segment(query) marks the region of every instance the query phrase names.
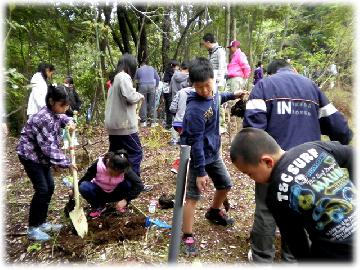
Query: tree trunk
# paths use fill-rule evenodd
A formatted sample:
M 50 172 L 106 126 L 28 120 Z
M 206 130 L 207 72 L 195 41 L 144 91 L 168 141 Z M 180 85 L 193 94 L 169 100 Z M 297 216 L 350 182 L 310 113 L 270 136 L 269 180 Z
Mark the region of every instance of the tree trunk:
M 139 65 L 141 62 L 146 61 L 148 56 L 147 45 L 146 23 L 146 17 L 141 13 L 139 13 L 138 21 L 139 39 L 137 57 Z M 147 7 L 139 6 L 137 9 L 141 12 L 145 12 L 147 11 Z
M 172 9 L 171 6 L 166 6 L 164 12 L 165 13 L 164 15 L 162 27 L 162 32 L 163 30 L 162 37 L 162 71 L 164 72 L 166 68 L 166 66 L 169 61 L 170 41 L 169 37 L 171 26 L 171 24 L 170 13 Z
M 225 46 L 229 46 L 228 45 L 230 42 L 230 38 L 231 34 L 230 30 L 231 18 L 231 7 L 229 1 L 226 6 L 225 13 L 225 23 L 226 27 L 225 32 L 226 33 L 224 41 L 225 42 Z
M 125 7 L 121 4 L 120 3 L 117 7 L 117 14 L 119 27 L 122 39 L 123 47 L 125 49 L 123 49 L 125 53 L 132 53 L 130 45 L 127 27 L 126 20 L 126 11 Z
M 285 19 L 284 20 L 284 28 L 282 38 L 280 45 L 279 51 L 281 54 L 284 45 L 287 33 L 288 26 L 289 16 L 290 15 L 286 15 Z
M 176 59 L 178 56 L 179 49 L 182 45 L 184 41 L 185 37 L 190 26 L 195 20 L 197 18 L 203 13 L 204 13 L 205 9 L 206 8 L 203 8 L 197 12 L 190 20 L 188 20 L 187 24 L 182 33 L 180 39 L 178 43 L 174 54 L 173 59 Z

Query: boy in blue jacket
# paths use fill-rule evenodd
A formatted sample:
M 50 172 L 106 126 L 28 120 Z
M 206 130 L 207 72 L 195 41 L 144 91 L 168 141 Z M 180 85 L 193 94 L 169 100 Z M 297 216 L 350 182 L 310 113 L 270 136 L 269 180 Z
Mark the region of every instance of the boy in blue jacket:
M 239 90 L 232 93 L 227 92 L 219 94 L 215 87 L 213 68 L 209 60 L 200 57 L 191 61 L 189 69 L 189 78 L 195 91 L 189 94 L 185 113 L 183 121 L 183 132 L 181 135 L 181 144 L 187 145 L 191 145 L 191 157 L 188 175 L 186 197 L 186 201 L 184 206 L 183 227 L 183 238 L 182 242 L 185 254 L 195 256 L 198 252 L 193 235 L 193 226 L 196 203 L 201 198 L 201 193 L 205 191 L 209 181 L 211 179 L 216 189 L 211 207 L 207 212 L 205 216 L 207 219 L 216 224 L 225 226 L 233 224 L 234 220 L 230 218 L 220 209 L 232 185 L 230 176 L 221 157 L 220 149 L 221 139 L 219 129 L 219 107 L 223 103 L 240 97 L 245 93 Z

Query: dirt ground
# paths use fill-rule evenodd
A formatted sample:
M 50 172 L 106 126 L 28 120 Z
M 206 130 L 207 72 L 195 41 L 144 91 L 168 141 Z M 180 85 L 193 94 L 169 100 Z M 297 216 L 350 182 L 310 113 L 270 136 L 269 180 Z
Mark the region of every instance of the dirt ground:
M 176 186 L 176 175 L 170 172 L 172 162 L 179 154 L 179 147 L 166 144 L 170 139 L 170 134 L 160 127 L 154 128 L 142 128 L 139 133 L 143 145 L 144 157 L 141 166 L 142 172 L 141 176 L 144 183 L 155 185 L 151 192 L 143 192 L 137 199 L 133 200 L 126 213 L 118 214 L 114 208 L 98 219 L 88 219 L 89 227 L 89 232 L 83 239 L 75 234 L 69 219 L 65 217 L 64 210 L 65 205 L 68 200 L 67 189 L 62 183 L 62 178 L 71 174 L 69 170 L 54 172 L 56 188 L 49 208 L 48 221 L 62 223 L 66 226 L 48 242 L 40 244 L 27 240 L 26 233 L 29 205 L 33 192 L 31 184 L 18 160 L 15 150 L 17 138 L 8 137 L 6 145 L 6 155 L 4 165 L 6 176 L 4 183 L 6 205 L 4 209 L 6 214 L 5 225 L 5 235 L 6 247 L 5 262 L 11 264 L 18 264 L 39 263 L 48 265 L 69 264 L 88 264 L 102 265 L 138 263 L 150 265 L 167 263 L 168 252 L 170 240 L 170 230 L 160 229 L 154 227 L 144 228 L 145 216 L 156 218 L 171 224 L 172 218 L 172 209 L 163 210 L 158 208 L 153 215 L 148 212 L 148 204 L 152 198 L 158 199 L 163 194 L 175 194 Z M 224 160 L 234 183 L 232 190 L 228 196 L 231 206 L 229 215 L 235 219 L 235 224 L 230 227 L 217 226 L 210 223 L 204 217 L 212 199 L 214 189 L 212 185 L 198 204 L 195 214 L 194 232 L 198 241 L 200 252 L 199 257 L 187 257 L 180 253 L 178 260 L 181 263 L 199 262 L 204 263 L 247 263 L 247 253 L 249 249 L 249 235 L 253 219 L 254 203 L 254 182 L 236 170 L 231 164 L 228 151 L 229 147 L 229 135 L 225 134 L 222 138 L 222 151 Z M 88 127 L 79 135 L 80 147 L 76 151 L 80 178 L 84 173 L 88 165 L 100 155 L 106 152 L 108 148 L 108 138 L 105 131 L 102 127 Z M 83 199 L 82 204 L 87 212 L 88 205 Z M 279 238 L 275 245 L 279 246 Z

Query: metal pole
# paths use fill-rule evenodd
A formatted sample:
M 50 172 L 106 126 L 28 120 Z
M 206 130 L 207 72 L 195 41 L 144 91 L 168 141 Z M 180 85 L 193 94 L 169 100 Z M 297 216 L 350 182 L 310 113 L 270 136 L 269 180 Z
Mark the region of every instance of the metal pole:
M 180 156 L 180 163 L 179 170 L 177 176 L 177 181 L 175 199 L 173 215 L 172 224 L 171 237 L 168 256 L 168 263 L 176 263 L 179 252 L 179 250 L 181 239 L 181 228 L 183 216 L 183 206 L 185 194 L 186 183 L 186 179 L 188 164 L 190 157 L 190 151 L 191 147 L 186 145 L 181 145 Z

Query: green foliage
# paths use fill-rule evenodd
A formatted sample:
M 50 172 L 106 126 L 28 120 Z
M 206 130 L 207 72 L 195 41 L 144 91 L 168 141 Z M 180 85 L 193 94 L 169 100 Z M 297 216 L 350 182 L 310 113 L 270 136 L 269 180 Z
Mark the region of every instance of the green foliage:
M 114 8 L 109 25 L 105 25 L 103 14 L 98 15 L 102 8 L 99 4 L 74 6 L 54 3 L 48 5 L 12 4 L 7 6 L 5 39 L 6 47 L 6 109 L 8 114 L 21 107 L 25 107 L 9 117 L 11 129 L 14 133 L 18 132 L 26 120 L 25 110 L 29 92 L 28 83 L 40 61 L 53 63 L 56 71 L 53 81 L 61 84 L 66 75 L 73 75 L 75 86 L 83 101 L 82 115 L 90 105 L 96 104 L 95 117 L 98 123 L 102 123 L 105 103 L 101 85 L 107 80 L 108 74 L 113 71 L 121 55 L 119 48 L 114 39 L 115 35 L 122 41 L 115 9 Z M 352 87 L 354 24 L 353 26 L 354 7 L 350 5 L 331 4 L 315 5 L 283 4 L 246 4 L 236 3 L 231 5 L 231 19 L 236 19 L 236 38 L 241 41 L 241 50 L 245 52 L 252 67 L 259 59 L 266 65 L 275 58 L 284 57 L 292 59 L 293 66 L 301 73 L 310 76 L 317 66 L 324 72 L 318 81 L 326 87 L 329 76 L 326 69 L 333 63 L 337 65 L 339 73 L 338 77 L 339 85 L 348 89 Z M 179 48 L 178 61 L 188 60 L 196 56 L 207 56 L 208 52 L 198 44 L 205 32 L 215 33 L 220 45 L 226 46 L 225 3 L 216 3 L 209 5 L 183 5 L 179 4 L 170 7 L 171 30 L 168 36 L 170 47 L 166 53 L 171 60 L 174 54 L 182 33 L 189 19 L 201 8 L 206 8 L 205 12 L 191 24 L 182 44 Z M 161 30 L 165 9 L 164 5 L 150 4 L 147 9 L 151 20 L 146 20 L 147 43 L 149 64 L 153 66 L 159 71 L 163 71 L 162 60 L 162 48 L 163 34 Z M 125 9 L 129 20 L 138 35 L 139 27 L 138 23 L 139 15 L 127 2 Z M 105 54 L 98 51 L 96 44 L 96 29 L 97 27 L 100 39 L 108 43 Z M 104 57 L 104 68 L 103 73 L 105 77 L 101 81 L 99 61 L 99 56 Z M 134 53 L 136 48 L 133 39 L 129 38 Z
M 29 253 L 33 252 L 37 252 L 41 250 L 41 243 L 37 242 L 34 242 L 34 243 L 28 246 L 27 248 L 27 252 Z

